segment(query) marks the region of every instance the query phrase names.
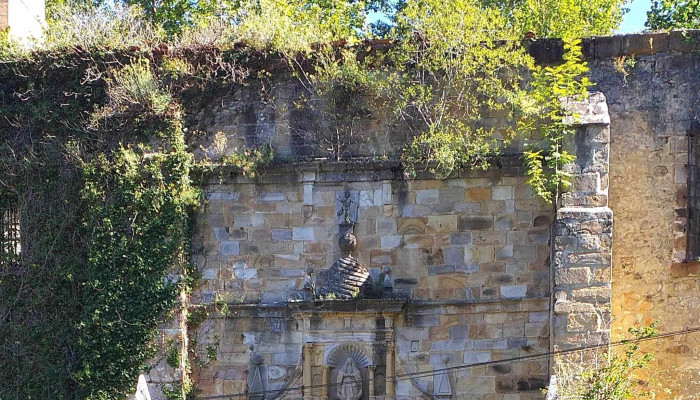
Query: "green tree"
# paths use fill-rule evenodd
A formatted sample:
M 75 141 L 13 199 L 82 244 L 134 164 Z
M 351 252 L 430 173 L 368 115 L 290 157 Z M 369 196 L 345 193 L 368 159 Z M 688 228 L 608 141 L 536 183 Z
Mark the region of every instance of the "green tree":
M 700 28 L 700 0 L 654 0 L 651 9 L 647 14 L 646 26 L 652 29 L 667 29 L 682 28 L 691 29 Z

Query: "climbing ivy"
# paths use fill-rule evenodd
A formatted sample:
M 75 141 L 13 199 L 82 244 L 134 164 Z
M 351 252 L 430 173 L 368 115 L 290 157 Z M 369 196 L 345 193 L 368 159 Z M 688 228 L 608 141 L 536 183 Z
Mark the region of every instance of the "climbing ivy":
M 178 302 L 178 295 L 190 283 L 188 262 L 191 212 L 201 197 L 189 179 L 193 158 L 187 149 L 180 108 L 169 100 L 166 87 L 152 74 L 150 62 L 138 55 L 45 54 L 2 65 L 0 75 L 7 84 L 2 88 L 0 108 L 2 112 L 0 156 L 2 193 L 12 193 L 20 210 L 22 251 L 19 262 L 3 262 L 0 272 L 0 345 L 0 364 L 6 366 L 0 373 L 0 398 L 55 399 L 121 399 L 133 389 L 134 378 L 155 353 L 154 340 L 158 325 L 168 319 Z

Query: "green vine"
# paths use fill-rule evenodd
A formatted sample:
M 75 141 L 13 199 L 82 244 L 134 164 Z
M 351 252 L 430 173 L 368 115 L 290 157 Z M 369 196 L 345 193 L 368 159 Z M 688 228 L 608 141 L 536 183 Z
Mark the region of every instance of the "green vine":
M 575 157 L 564 148 L 564 139 L 573 134 L 575 127 L 570 123 L 576 121 L 579 117 L 565 106 L 570 103 L 584 98 L 590 83 L 585 75 L 588 70 L 587 64 L 582 60 L 580 40 L 564 40 L 563 64 L 554 66 L 536 67 L 533 73 L 532 90 L 532 99 L 539 107 L 540 120 L 528 120 L 521 124 L 521 130 L 529 134 L 535 143 L 525 149 L 523 158 L 526 168 L 527 182 L 533 189 L 533 193 L 549 203 L 555 203 L 560 192 L 570 188 L 572 175 L 565 167 L 574 161 Z
M 3 350 L 0 354 L 0 364 L 10 366 L 1 372 L 0 398 L 120 399 L 132 391 L 136 376 L 155 353 L 157 326 L 170 318 L 178 303 L 179 294 L 191 284 L 189 260 L 190 216 L 202 196 L 189 180 L 193 159 L 187 148 L 179 108 L 172 100 L 165 84 L 152 73 L 150 63 L 142 58 L 122 58 L 117 54 L 85 57 L 49 53 L 0 66 L 0 74 L 7 83 L 2 89 L 0 107 L 5 118 L 1 125 L 2 143 L 0 153 L 2 191 L 14 194 L 21 217 L 22 254 L 19 263 L 2 263 L 0 279 L 0 308 L 8 323 L 0 324 Z M 102 77 L 86 83 L 85 76 Z

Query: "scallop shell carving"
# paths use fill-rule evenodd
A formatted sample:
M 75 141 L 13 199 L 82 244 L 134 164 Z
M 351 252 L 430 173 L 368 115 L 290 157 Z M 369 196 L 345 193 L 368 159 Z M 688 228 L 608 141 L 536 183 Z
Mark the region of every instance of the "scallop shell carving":
M 330 367 L 339 367 L 343 365 L 348 358 L 352 358 L 358 368 L 365 367 L 372 364 L 363 351 L 357 345 L 351 344 L 341 344 L 334 348 L 329 355 L 326 364 Z

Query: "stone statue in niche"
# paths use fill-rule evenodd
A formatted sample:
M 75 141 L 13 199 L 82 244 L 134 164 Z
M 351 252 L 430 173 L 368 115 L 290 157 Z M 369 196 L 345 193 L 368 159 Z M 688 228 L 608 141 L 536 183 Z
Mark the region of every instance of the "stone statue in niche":
M 322 283 L 318 289 L 318 295 L 325 298 L 350 299 L 356 297 L 361 294 L 368 294 L 371 289 L 371 279 L 368 270 L 361 265 L 352 255 L 357 245 L 357 240 L 354 234 L 347 232 L 339 237 L 338 243 L 341 249 L 343 256 L 336 261 L 326 273 Z
M 336 391 L 337 389 L 337 396 L 339 400 L 359 400 L 362 396 L 362 379 L 361 374 L 352 358 L 348 358 L 343 366 L 338 373 Z

